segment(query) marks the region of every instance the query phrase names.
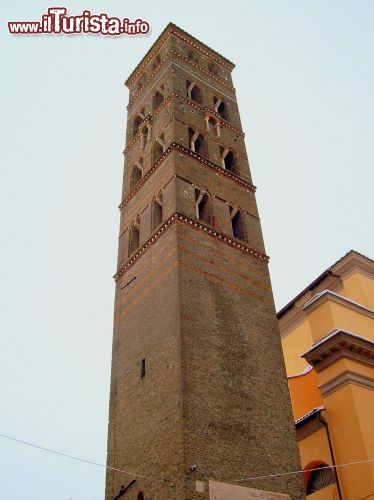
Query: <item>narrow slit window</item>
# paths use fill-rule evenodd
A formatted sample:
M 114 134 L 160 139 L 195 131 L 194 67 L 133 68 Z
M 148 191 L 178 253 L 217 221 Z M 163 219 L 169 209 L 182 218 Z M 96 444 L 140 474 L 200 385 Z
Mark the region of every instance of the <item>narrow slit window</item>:
M 145 378 L 146 368 L 145 362 L 145 358 L 144 357 L 141 361 L 141 366 L 140 373 L 141 379 L 144 379 Z
M 129 252 L 129 256 L 130 255 L 136 251 L 139 247 L 140 239 L 140 217 L 138 216 L 135 223 L 132 226 L 130 232 Z

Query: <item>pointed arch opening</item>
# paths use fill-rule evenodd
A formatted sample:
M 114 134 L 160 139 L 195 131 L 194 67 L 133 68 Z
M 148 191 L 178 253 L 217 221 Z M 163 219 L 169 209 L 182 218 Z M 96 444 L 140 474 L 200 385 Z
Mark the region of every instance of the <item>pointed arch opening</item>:
M 215 63 L 211 62 L 208 65 L 208 69 L 212 74 L 217 76 L 219 73 L 219 68 Z
M 188 59 L 197 63 L 198 61 L 198 57 L 195 51 L 191 49 L 189 49 L 187 55 Z
M 163 220 L 163 209 L 162 198 L 162 194 L 161 191 L 157 197 L 153 199 L 152 204 L 151 214 L 152 218 L 152 231 L 154 231 L 162 224 Z
M 155 139 L 153 143 L 152 152 L 152 163 L 154 164 L 161 156 L 165 150 L 164 134 L 162 132 L 159 137 Z
M 153 112 L 155 112 L 163 102 L 164 98 L 163 94 L 159 91 L 156 91 L 156 92 L 153 97 L 152 102 L 152 106 Z
M 138 132 L 140 127 L 142 122 L 143 122 L 144 116 L 143 116 L 140 114 L 139 114 L 135 117 L 133 125 L 133 138 Z
M 201 220 L 211 225 L 212 218 L 211 209 L 211 204 L 210 197 L 207 192 L 204 192 L 197 188 L 195 189 L 196 211 L 196 217 Z
M 228 112 L 227 105 L 221 98 L 214 97 L 213 102 L 214 100 L 214 108 L 217 113 L 224 119 L 227 121 L 229 120 L 229 116 Z
M 139 90 L 145 85 L 147 78 L 147 77 L 146 73 L 143 73 L 139 78 L 137 88 L 138 86 L 138 90 Z
M 131 227 L 130 232 L 129 251 L 129 255 L 130 255 L 136 251 L 139 247 L 140 239 L 140 216 L 138 215 L 135 221 Z
M 220 137 L 220 126 L 219 122 L 215 117 L 211 116 L 207 116 L 205 117 L 206 127 L 207 131 L 212 132 L 213 132 L 216 137 Z
M 186 82 L 187 97 L 192 100 L 201 105 L 202 103 L 202 95 L 199 86 L 192 82 L 188 80 Z
M 143 168 L 142 161 L 143 163 L 142 157 L 138 162 L 133 165 L 131 173 L 130 182 L 130 189 L 131 189 L 142 179 L 143 175 Z
M 234 237 L 243 241 L 247 241 L 244 219 L 242 213 L 238 210 L 231 207 L 230 210 L 231 222 L 232 228 L 232 232 Z
M 231 172 L 236 174 L 238 173 L 236 157 L 233 151 L 227 148 L 220 146 L 220 150 L 222 167 Z
M 155 59 L 153 63 L 152 70 L 154 71 L 161 63 L 161 56 L 158 54 Z
M 191 127 L 190 126 L 188 130 L 189 136 L 189 146 L 191 150 L 201 155 L 205 155 L 205 142 L 203 136 L 197 131 L 196 131 Z

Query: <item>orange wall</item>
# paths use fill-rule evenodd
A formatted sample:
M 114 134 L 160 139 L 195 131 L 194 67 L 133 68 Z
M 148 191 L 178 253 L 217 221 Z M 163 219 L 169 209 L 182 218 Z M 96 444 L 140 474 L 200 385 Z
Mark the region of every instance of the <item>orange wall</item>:
M 290 391 L 293 410 L 295 420 L 301 417 L 313 409 L 322 405 L 322 399 L 318 387 L 318 375 L 313 369 L 305 374 L 289 378 L 288 379 L 289 389 Z

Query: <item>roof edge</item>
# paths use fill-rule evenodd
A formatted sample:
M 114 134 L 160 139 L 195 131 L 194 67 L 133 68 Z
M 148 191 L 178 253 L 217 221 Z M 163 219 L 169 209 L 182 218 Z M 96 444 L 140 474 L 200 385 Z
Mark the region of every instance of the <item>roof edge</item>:
M 277 316 L 278 320 L 307 292 L 311 290 L 317 286 L 323 279 L 330 275 L 335 275 L 332 269 L 344 259 L 351 254 L 355 254 L 368 260 L 373 262 L 373 260 L 361 253 L 352 249 L 349 251 L 334 263 L 323 272 L 313 281 L 298 294 L 289 302 L 282 308 L 277 312 Z
M 217 52 L 213 49 L 196 38 L 172 22 L 169 22 L 164 29 L 156 39 L 138 64 L 134 69 L 126 80 L 125 84 L 128 88 L 130 83 L 133 79 L 136 74 L 140 69 L 143 63 L 151 53 L 163 37 L 168 31 L 172 32 L 174 30 L 178 31 L 185 36 L 190 38 L 212 53 L 215 57 L 220 59 L 224 61 L 233 71 L 235 64 L 231 61 Z

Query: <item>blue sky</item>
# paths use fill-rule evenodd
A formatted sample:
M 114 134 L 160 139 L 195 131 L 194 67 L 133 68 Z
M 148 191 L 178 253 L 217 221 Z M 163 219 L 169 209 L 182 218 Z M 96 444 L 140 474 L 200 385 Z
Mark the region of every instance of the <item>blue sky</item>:
M 352 248 L 374 258 L 373 214 L 374 102 L 374 3 L 370 1 L 260 0 L 199 2 L 196 7 L 164 0 L 156 2 L 80 1 L 59 4 L 76 16 L 84 9 L 132 19 L 143 18 L 151 23 L 151 33 L 145 37 L 61 36 L 16 37 L 7 33 L 7 20 L 38 20 L 51 5 L 38 1 L 1 1 L 0 45 L 2 66 L 0 102 L 1 128 L 1 290 L 0 432 L 105 464 L 114 288 L 118 228 L 126 116 L 127 90 L 122 84 L 168 22 L 172 21 L 237 64 L 233 74 L 259 207 L 278 310 L 327 267 Z M 0 439 L 0 498 L 6 500 L 91 500 L 103 498 L 105 473 L 100 469 Z

